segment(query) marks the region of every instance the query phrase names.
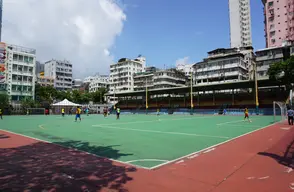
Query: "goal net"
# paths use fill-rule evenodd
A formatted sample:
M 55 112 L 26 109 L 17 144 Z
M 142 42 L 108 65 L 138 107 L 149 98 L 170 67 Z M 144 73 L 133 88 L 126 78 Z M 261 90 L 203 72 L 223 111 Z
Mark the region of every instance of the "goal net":
M 274 120 L 275 122 L 282 121 L 286 120 L 287 114 L 287 104 L 284 102 L 274 101 L 273 104 L 273 110 Z
M 28 115 L 44 115 L 45 113 L 45 108 L 27 108 L 26 111 L 27 116 Z M 27 113 L 28 111 L 28 114 Z

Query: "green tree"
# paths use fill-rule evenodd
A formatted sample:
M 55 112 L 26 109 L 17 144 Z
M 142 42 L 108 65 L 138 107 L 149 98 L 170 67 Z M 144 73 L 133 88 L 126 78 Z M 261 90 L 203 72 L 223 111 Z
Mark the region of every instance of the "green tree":
M 72 93 L 72 101 L 76 103 L 81 103 L 82 101 L 82 93 L 81 95 L 80 91 L 76 90 L 73 90 Z
M 0 108 L 3 109 L 10 107 L 9 106 L 9 96 L 6 94 L 0 94 Z
M 36 100 L 40 102 L 41 103 L 46 102 L 50 104 L 52 104 L 53 100 L 57 98 L 57 90 L 52 86 L 41 86 L 38 84 L 36 84 L 35 90 L 35 94 Z
M 24 112 L 29 108 L 36 108 L 40 107 L 40 104 L 36 101 L 31 98 L 31 97 L 27 97 L 22 100 L 21 101 L 21 105 Z
M 276 81 L 280 82 L 280 83 L 285 85 L 287 90 L 288 90 L 292 89 L 292 85 L 294 82 L 294 56 L 291 56 L 290 58 L 284 61 L 277 62 L 272 64 L 268 70 L 267 74 L 268 74 L 270 79 Z
M 90 102 L 92 99 L 91 98 L 91 94 L 89 93 L 83 93 L 81 96 L 81 100 L 82 102 L 81 103 L 85 104 Z
M 100 101 L 100 92 L 98 91 L 94 92 L 91 93 L 91 98 L 94 103 L 99 103 Z

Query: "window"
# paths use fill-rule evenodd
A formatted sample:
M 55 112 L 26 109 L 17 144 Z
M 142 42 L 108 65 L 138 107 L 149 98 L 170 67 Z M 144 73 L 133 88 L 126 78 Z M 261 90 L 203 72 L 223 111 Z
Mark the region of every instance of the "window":
M 24 56 L 24 62 L 27 63 L 29 62 L 28 56 Z
M 23 62 L 23 56 L 21 55 L 19 55 L 18 61 Z
M 17 61 L 18 59 L 18 55 L 14 54 L 13 55 L 13 61 Z
M 274 5 L 272 4 L 275 2 L 272 1 L 268 3 L 269 8 L 270 7 Z
M 28 60 L 31 65 L 33 62 L 33 57 L 29 57 Z

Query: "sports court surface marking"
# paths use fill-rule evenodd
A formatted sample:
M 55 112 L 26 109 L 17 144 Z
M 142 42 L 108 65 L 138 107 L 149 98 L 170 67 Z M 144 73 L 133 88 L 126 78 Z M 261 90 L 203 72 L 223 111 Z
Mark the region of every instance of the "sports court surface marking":
M 101 115 L 92 115 L 88 116 L 82 115 L 82 122 L 74 122 L 74 116 L 66 116 L 63 118 L 56 118 L 60 116 L 5 116 L 3 121 L 0 122 L 1 129 L 4 130 L 51 143 L 80 150 L 98 156 L 109 158 L 116 161 L 148 169 L 153 169 L 179 160 L 185 158 L 214 147 L 273 124 L 273 117 L 269 116 L 257 116 L 252 118 L 253 123 L 243 122 L 243 117 L 239 116 L 192 116 L 170 115 L 155 116 L 153 115 L 122 115 L 120 120 L 116 120 L 114 115 L 105 118 Z

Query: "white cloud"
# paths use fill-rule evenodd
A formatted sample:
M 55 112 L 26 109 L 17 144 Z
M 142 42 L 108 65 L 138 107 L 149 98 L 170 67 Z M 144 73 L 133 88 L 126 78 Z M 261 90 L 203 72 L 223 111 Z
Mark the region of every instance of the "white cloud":
M 187 55 L 186 57 L 177 59 L 176 62 L 176 66 L 180 65 L 184 65 L 191 64 L 189 60 L 189 58 Z
M 5 0 L 3 7 L 3 36 L 2 41 L 9 43 L 37 49 L 37 59 L 43 61 L 49 60 L 52 58 L 69 60 L 73 63 L 74 69 L 74 76 L 81 77 L 99 72 L 100 74 L 109 72 L 109 66 L 112 62 L 113 57 L 109 51 L 114 45 L 116 37 L 122 32 L 123 26 L 126 16 L 122 8 L 114 0 L 16 0 Z

